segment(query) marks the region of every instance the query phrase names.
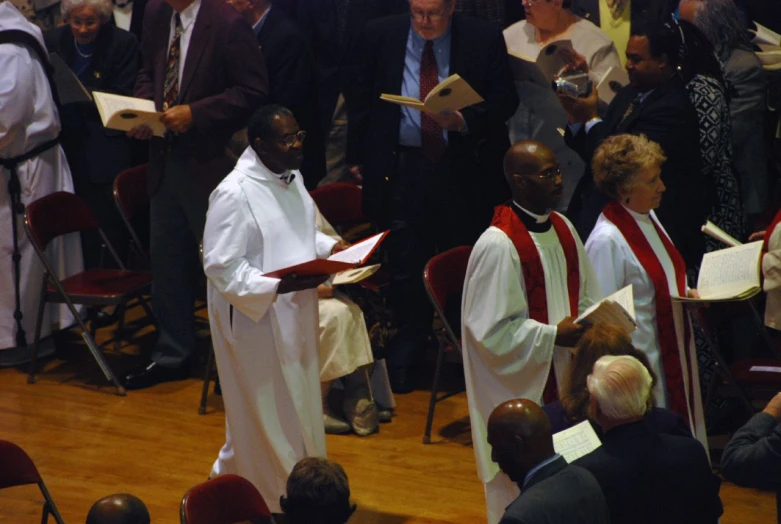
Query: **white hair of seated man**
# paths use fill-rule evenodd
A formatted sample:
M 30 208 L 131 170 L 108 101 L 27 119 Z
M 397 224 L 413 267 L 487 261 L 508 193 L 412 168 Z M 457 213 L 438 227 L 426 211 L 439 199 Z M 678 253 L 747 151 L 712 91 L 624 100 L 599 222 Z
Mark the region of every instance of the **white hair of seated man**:
M 591 374 L 587 378 L 587 388 L 591 396 L 597 403 L 601 412 L 605 417 L 616 421 L 636 418 L 644 416 L 648 408 L 651 393 L 652 379 L 650 374 L 644 365 L 634 357 L 626 355 L 616 356 L 606 355 L 596 361 Z

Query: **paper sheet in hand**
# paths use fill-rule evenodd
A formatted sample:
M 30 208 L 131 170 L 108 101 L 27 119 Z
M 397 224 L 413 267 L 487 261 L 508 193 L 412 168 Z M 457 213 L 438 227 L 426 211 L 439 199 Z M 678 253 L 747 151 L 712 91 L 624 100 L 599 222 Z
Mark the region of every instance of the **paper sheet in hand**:
M 710 221 L 708 219 L 705 225 L 702 226 L 701 231 L 706 234 L 730 247 L 742 245 L 742 243 L 728 234 Z
M 676 301 L 699 302 L 742 300 L 755 296 L 761 291 L 760 280 L 760 268 L 762 241 L 758 241 L 707 253 L 703 257 L 697 283 L 697 288 L 700 298 L 696 299 L 685 297 L 672 297 Z
M 369 266 L 356 268 L 343 271 L 335 275 L 331 285 L 336 285 L 355 284 L 372 276 L 378 271 L 381 265 L 379 264 L 375 264 Z
M 637 326 L 635 316 L 634 302 L 632 285 L 630 284 L 586 309 L 574 322 L 586 325 L 603 323 L 616 325 L 628 334 L 635 330 Z
M 555 452 L 560 454 L 570 463 L 590 453 L 601 446 L 601 442 L 595 432 L 589 421 L 584 421 L 572 427 L 554 434 L 553 435 L 553 443 Z
M 151 128 L 155 136 L 161 137 L 165 134 L 166 128 L 160 120 L 163 112 L 156 112 L 154 101 L 95 91 L 93 96 L 104 126 L 110 129 L 128 131 L 137 126 L 146 125 Z
M 758 43 L 769 44 L 775 46 L 781 46 L 781 35 L 760 24 L 753 22 L 757 27 L 756 31 L 750 30 L 748 31 L 754 34 L 753 42 Z
M 597 86 L 599 99 L 604 103 L 609 104 L 620 90 L 624 87 L 629 84 L 629 78 L 627 73 L 622 67 L 612 66 L 608 71 Z
M 72 71 L 61 57 L 55 53 L 51 53 L 49 57 L 54 70 L 52 78 L 56 86 L 58 95 L 61 105 L 79 102 L 92 102 L 92 97 L 87 90 Z
M 300 276 L 327 275 L 335 274 L 364 264 L 389 232 L 385 231 L 353 245 L 348 248 L 325 259 L 317 259 L 269 272 L 263 275 L 274 278 L 281 278 L 293 274 Z
M 380 98 L 385 101 L 430 113 L 437 114 L 446 111 L 457 111 L 485 100 L 464 80 L 458 74 L 454 74 L 444 80 L 432 89 L 426 97 L 425 101 L 399 95 L 381 94 Z

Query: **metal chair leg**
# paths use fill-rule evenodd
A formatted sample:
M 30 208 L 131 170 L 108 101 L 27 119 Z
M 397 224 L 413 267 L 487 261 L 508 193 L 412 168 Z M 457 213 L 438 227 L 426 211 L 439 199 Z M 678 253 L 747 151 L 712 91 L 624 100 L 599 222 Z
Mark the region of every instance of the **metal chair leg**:
M 445 347 L 445 343 L 440 339 L 437 357 L 430 398 L 425 431 L 423 439 L 423 444 L 430 444 L 431 440 L 431 433 L 435 408 L 437 402 L 438 388 L 441 370 L 444 358 Z
M 48 514 L 52 515 L 57 523 L 58 524 L 64 524 L 64 521 L 57 508 L 50 494 L 42 480 L 38 484 L 41 491 L 46 501 L 44 505 L 44 517 L 47 519 L 41 522 L 44 524 L 48 519 Z
M 213 346 L 210 345 L 209 351 L 208 351 L 201 397 L 199 409 L 199 414 L 202 415 L 206 414 L 206 409 L 208 397 L 208 390 L 214 367 L 214 351 Z
M 118 319 L 118 323 L 117 328 L 114 335 L 114 339 L 115 351 L 119 352 L 121 349 L 121 337 L 123 336 L 125 323 L 126 303 L 121 303 L 116 306 L 115 312 Z
M 46 303 L 46 299 L 47 279 L 45 274 L 44 277 L 41 292 L 39 298 L 39 302 L 36 320 L 36 324 L 34 340 L 31 357 L 30 367 L 27 384 L 32 384 L 36 382 L 35 374 L 36 372 L 37 357 L 40 343 L 40 337 L 45 309 Z

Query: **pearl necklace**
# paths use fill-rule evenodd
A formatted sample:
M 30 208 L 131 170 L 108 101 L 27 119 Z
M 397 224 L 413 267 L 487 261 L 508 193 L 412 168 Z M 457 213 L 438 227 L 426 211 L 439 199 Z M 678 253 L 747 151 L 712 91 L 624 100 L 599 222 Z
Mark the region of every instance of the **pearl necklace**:
M 77 52 L 81 57 L 86 58 L 91 58 L 93 55 L 93 53 L 86 54 L 84 53 L 80 50 L 78 42 L 74 40 L 75 48 Z

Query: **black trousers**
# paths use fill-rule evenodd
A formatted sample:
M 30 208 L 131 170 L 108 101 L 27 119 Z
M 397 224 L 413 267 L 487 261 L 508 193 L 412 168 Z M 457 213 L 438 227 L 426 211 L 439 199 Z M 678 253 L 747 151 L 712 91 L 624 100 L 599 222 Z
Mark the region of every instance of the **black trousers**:
M 472 245 L 488 224 L 475 219 L 475 215 L 462 191 L 454 184 L 446 157 L 434 163 L 422 155 L 420 148 L 398 147 L 394 172 L 385 201 L 387 222 L 382 225 L 391 231 L 384 243 L 391 275 L 390 300 L 400 330 L 389 346 L 386 358 L 390 368 L 414 367 L 419 360 L 432 324 L 433 310 L 423 285 L 423 271 L 426 264 L 437 253 L 462 245 Z

